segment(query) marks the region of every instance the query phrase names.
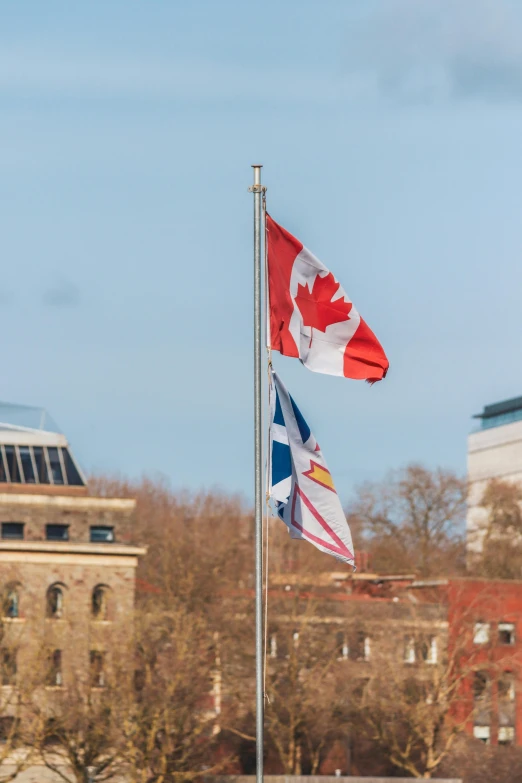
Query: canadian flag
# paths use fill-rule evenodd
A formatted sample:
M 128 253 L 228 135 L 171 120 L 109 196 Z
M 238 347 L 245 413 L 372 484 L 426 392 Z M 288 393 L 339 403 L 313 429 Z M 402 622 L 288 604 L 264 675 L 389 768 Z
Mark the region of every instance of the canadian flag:
M 375 382 L 384 378 L 390 364 L 378 340 L 358 312 L 333 274 L 299 241 L 267 215 L 266 219 L 271 347 L 284 355 L 298 358 L 312 371 Z

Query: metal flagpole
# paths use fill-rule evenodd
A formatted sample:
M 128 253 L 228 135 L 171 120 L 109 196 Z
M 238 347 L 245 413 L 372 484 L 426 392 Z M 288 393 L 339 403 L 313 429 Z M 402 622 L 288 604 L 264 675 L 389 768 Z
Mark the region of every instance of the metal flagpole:
M 262 322 L 261 291 L 262 273 L 261 256 L 262 206 L 261 165 L 253 165 L 254 183 L 250 189 L 254 196 L 254 423 L 255 445 L 255 638 L 256 660 L 256 783 L 263 783 L 264 713 L 263 647 L 263 500 L 262 439 L 262 368 L 261 364 L 262 348 Z

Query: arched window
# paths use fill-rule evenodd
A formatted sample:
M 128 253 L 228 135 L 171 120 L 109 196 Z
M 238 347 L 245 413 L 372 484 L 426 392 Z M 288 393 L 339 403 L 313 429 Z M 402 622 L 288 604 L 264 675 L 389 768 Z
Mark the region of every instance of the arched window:
M 3 617 L 12 619 L 20 617 L 20 593 L 18 584 L 8 584 L 4 592 L 3 609 Z
M 59 619 L 63 617 L 64 607 L 64 586 L 61 584 L 52 584 L 47 591 L 47 600 L 46 613 L 48 618 L 55 619 Z
M 108 619 L 109 609 L 109 588 L 105 585 L 97 585 L 94 589 L 92 595 L 92 615 L 95 620 L 102 621 Z

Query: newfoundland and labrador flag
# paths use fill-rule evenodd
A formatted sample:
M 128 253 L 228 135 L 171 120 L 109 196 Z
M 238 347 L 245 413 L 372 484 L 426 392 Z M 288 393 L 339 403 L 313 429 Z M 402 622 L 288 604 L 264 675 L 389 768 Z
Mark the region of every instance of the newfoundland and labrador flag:
M 312 371 L 358 379 L 365 379 L 372 383 L 385 378 L 389 363 L 382 347 L 374 334 L 359 314 L 335 277 L 302 243 L 267 215 L 266 220 L 266 238 L 267 244 L 271 348 L 287 356 L 299 358 L 304 365 Z
M 276 504 L 279 516 L 287 526 L 292 537 L 307 540 L 318 548 L 353 566 L 354 562 L 353 548 L 350 530 L 328 469 L 320 448 L 296 405 L 276 373 L 272 370 L 271 381 L 271 404 L 270 449 L 271 459 L 270 494 Z

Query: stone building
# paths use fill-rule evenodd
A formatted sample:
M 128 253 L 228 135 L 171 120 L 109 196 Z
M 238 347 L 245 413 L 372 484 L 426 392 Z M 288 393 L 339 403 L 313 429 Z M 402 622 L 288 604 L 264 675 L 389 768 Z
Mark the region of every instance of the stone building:
M 2 599 L 0 674 L 3 693 L 16 683 L 23 688 L 24 676 L 41 668 L 47 689 L 64 689 L 82 679 L 95 687 L 102 687 L 111 651 L 128 631 L 134 603 L 136 569 L 139 557 L 146 551 L 130 544 L 135 500 L 94 497 L 89 494 L 85 479 L 67 441 L 43 412 L 36 409 L 2 405 L 0 409 L 0 586 Z
M 489 481 L 494 478 L 522 483 L 522 396 L 497 403 L 485 406 L 483 412 L 473 417 L 480 420 L 479 428 L 468 436 L 468 477 L 470 484 L 467 519 L 467 533 L 468 547 L 470 551 L 481 551 L 485 517 L 485 511 L 479 507 L 482 495 Z

